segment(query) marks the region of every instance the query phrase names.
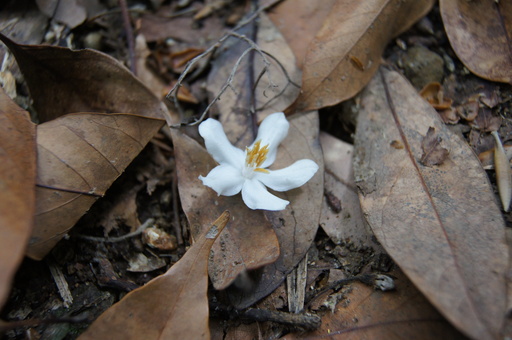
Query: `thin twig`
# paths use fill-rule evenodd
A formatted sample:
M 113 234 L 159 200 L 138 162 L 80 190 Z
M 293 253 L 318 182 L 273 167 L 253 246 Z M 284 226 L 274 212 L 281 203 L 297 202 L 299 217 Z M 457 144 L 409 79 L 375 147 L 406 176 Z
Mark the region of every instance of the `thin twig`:
M 120 6 L 127 40 L 130 64 L 130 69 L 134 75 L 137 75 L 135 56 L 134 39 L 132 27 L 127 5 L 126 0 L 118 0 L 119 6 Z
M 107 238 L 90 236 L 84 235 L 77 235 L 77 237 L 83 239 L 91 241 L 100 242 L 107 242 L 111 243 L 116 242 L 120 242 L 132 237 L 136 236 L 140 234 L 146 229 L 153 224 L 155 220 L 152 218 L 148 218 L 142 225 L 138 227 L 136 231 L 117 237 L 111 237 Z
M 280 64 L 278 60 L 266 52 L 262 51 L 254 41 L 236 32 L 259 16 L 260 13 L 274 6 L 283 0 L 277 0 L 259 8 L 251 15 L 247 18 L 243 20 L 232 30 L 223 35 L 218 41 L 202 53 L 189 61 L 187 63 L 184 70 L 181 74 L 173 88 L 169 92 L 165 98 L 172 101 L 177 109 L 182 115 L 183 111 L 178 101 L 177 94 L 183 83 L 184 79 L 189 73 L 194 65 L 200 60 L 209 55 L 212 55 L 228 38 L 233 37 L 242 40 L 249 44 L 250 48 L 244 51 L 242 55 L 237 61 L 226 84 L 222 87 L 221 91 L 209 104 L 198 119 L 190 123 L 182 123 L 171 125 L 169 127 L 177 128 L 183 126 L 193 126 L 199 124 L 204 118 L 214 103 L 219 99 L 221 94 L 228 88 L 232 88 L 231 84 L 233 77 L 243 58 L 246 54 L 252 51 L 256 51 L 262 58 L 264 65 L 263 74 L 268 70 L 270 63 L 266 57 L 267 55 L 277 62 L 285 74 L 288 80 L 291 80 L 284 67 Z M 277 86 L 267 73 L 269 81 L 269 87 Z M 167 121 L 171 121 L 170 116 Z

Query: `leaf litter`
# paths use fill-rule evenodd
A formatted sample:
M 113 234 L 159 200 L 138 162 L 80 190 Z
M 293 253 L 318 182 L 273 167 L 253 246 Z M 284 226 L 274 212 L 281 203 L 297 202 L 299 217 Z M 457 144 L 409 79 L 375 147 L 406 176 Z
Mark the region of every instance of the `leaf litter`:
M 434 242 L 424 237 L 412 253 L 407 238 L 427 233 L 429 223 L 423 210 L 412 213 L 416 232 L 394 239 L 393 233 L 404 229 L 381 232 L 368 209 L 368 200 L 380 192 L 379 172 L 370 167 L 364 169 L 370 177 L 357 185 L 370 190 L 361 198 L 364 215 L 359 205 L 350 165 L 351 146 L 319 133 L 319 127 L 351 142 L 350 132 L 340 132 L 336 124 L 348 127 L 346 110 L 359 111 L 362 118 L 368 111 L 372 96 L 383 96 L 374 79 L 362 96 L 326 111 L 325 106 L 339 103 L 359 92 L 372 78 L 378 68 L 383 50 L 388 63 L 398 63 L 402 53 L 417 47 L 443 57 L 445 79 L 437 78 L 444 91 L 431 94 L 432 103 L 439 102 L 441 116 L 479 152 L 494 148 L 491 131 L 497 131 L 508 142 L 509 93 L 504 88 L 475 81 L 472 95 L 465 93 L 473 76 L 468 76 L 448 46 L 437 23 L 431 27 L 427 18 L 385 48 L 390 39 L 409 27 L 432 7 L 431 0 L 398 8 L 408 15 L 388 15 L 395 1 L 377 1 L 363 5 L 375 15 L 366 17 L 373 24 L 359 30 L 336 17 L 336 8 L 343 8 L 347 17 L 357 17 L 357 6 L 342 0 L 318 7 L 288 0 L 265 4 L 274 26 L 262 12 L 259 21 L 248 20 L 243 29 L 231 33 L 224 23 L 238 23 L 244 5 L 225 2 L 208 8 L 208 17 L 194 17 L 202 7 L 198 2 L 172 2 L 168 7 L 152 1 L 154 12 L 146 10 L 136 22 L 137 51 L 126 50 L 122 41 L 106 41 L 127 27 L 113 29 L 104 18 L 115 18 L 115 12 L 93 17 L 70 32 L 61 24 L 50 24 L 51 39 L 70 44 L 84 27 L 100 38 L 98 46 L 115 46 L 113 55 L 136 55 L 138 74 L 147 88 L 117 61 L 94 51 L 73 51 L 46 46 L 17 45 L 3 37 L 28 75 L 27 80 L 41 124 L 37 128 L 46 136 L 38 150 L 49 169 L 38 169 L 39 190 L 48 188 L 68 199 L 68 210 L 56 208 L 55 219 L 46 225 L 59 226 L 50 238 L 67 233 L 72 236 L 38 253 L 47 257 L 63 298 L 70 289 L 74 300 L 68 307 L 51 308 L 72 317 L 61 321 L 79 322 L 83 310 L 91 310 L 91 321 L 117 299 L 107 292 L 130 291 L 169 269 L 178 271 L 194 245 L 187 251 L 186 244 L 201 242 L 200 232 L 226 208 L 232 212 L 229 225 L 212 249 L 212 256 L 202 256 L 200 268 L 209 261 L 208 274 L 215 288 L 227 288 L 220 291 L 201 289 L 201 313 L 193 313 L 195 304 L 184 302 L 170 318 L 190 316 L 184 323 L 174 323 L 165 331 L 178 332 L 180 326 L 194 323 L 200 338 L 212 330 L 211 337 L 264 334 L 269 337 L 282 337 L 299 327 L 318 328 L 320 315 L 325 323 L 315 335 L 371 336 L 375 333 L 415 338 L 462 337 L 445 320 L 470 337 L 491 338 L 500 332 L 505 313 L 503 276 L 506 258 L 495 255 L 504 251 L 503 222 L 488 183 L 481 174 L 471 178 L 481 190 L 464 198 L 481 206 L 464 209 L 466 218 L 484 210 L 492 222 L 481 222 L 482 241 L 470 237 L 478 222 L 466 223 L 468 230 L 446 229 L 461 275 L 449 270 L 444 274 L 445 285 L 423 284 L 451 261 L 436 261 L 437 251 L 421 256 Z M 300 156 L 326 162 L 325 171 L 304 187 L 284 194 L 292 203 L 285 212 L 246 212 L 240 198 L 211 195 L 197 180 L 216 165 L 196 139 L 194 128 L 183 126 L 199 117 L 207 104 L 217 101 L 205 111 L 222 122 L 231 141 L 242 149 L 252 141 L 258 124 L 267 114 L 286 109 L 293 129 L 279 151 L 280 168 Z M 374 110 L 371 119 L 359 119 L 355 163 L 364 155 L 373 157 L 385 146 L 384 161 L 391 161 L 392 155 L 413 149 L 418 168 L 438 173 L 429 184 L 436 200 L 452 203 L 441 218 L 457 212 L 464 206 L 460 187 L 470 188 L 459 175 L 455 184 L 443 185 L 462 151 L 470 174 L 479 173 L 464 139 L 451 135 L 422 103 L 414 89 L 407 96 L 399 92 L 408 87 L 398 77 L 387 74 L 385 84 L 395 107 L 428 113 L 429 122 L 413 113 L 413 133 L 373 142 L 362 148 L 360 142 L 380 135 L 360 135 L 360 129 L 385 114 L 386 104 Z M 350 69 L 356 75 L 343 87 L 336 83 L 314 90 L 320 112 L 298 113 L 293 111 L 312 87 L 305 75 L 301 89 L 299 64 L 306 74 L 314 69 L 314 45 L 332 53 L 331 62 Z M 135 298 L 135 308 L 114 307 L 97 320 L 101 323 L 111 315 L 134 312 L 141 316 L 141 330 L 167 318 L 153 318 L 155 306 L 162 307 L 157 297 L 171 292 L 152 283 L 140 288 L 158 301 L 150 305 Z M 130 128 L 148 125 L 138 146 L 118 162 L 127 144 L 121 135 L 111 134 L 106 149 L 101 147 L 102 139 L 91 142 L 91 132 L 106 136 L 103 120 L 113 123 L 127 119 L 120 131 L 136 136 Z M 48 303 L 31 301 L 33 308 L 19 309 L 9 299 L 0 330 L 10 329 L 17 318 L 27 325 L 38 325 L 28 315 L 47 317 Z M 159 101 L 167 83 L 190 89 L 189 97 L 177 96 L 182 109 L 171 108 L 170 115 Z M 349 30 L 364 37 L 361 41 L 348 41 L 349 52 L 339 53 L 329 45 L 328 25 L 335 36 Z M 388 199 L 397 215 L 402 205 L 415 208 L 422 197 L 421 185 L 406 185 L 401 203 Z M 463 276 L 471 261 L 501 301 L 497 302 L 477 288 L 481 278 Z M 176 81 L 187 60 L 218 42 L 213 54 L 199 59 L 186 78 Z M 53 151 L 52 136 L 66 136 L 64 127 L 80 137 Z M 43 336 L 68 327 L 56 322 L 28 329 Z M 428 152 L 444 147 L 427 168 L 420 162 L 422 140 Z M 86 156 L 100 167 L 79 166 L 88 143 L 100 151 Z M 445 303 L 455 300 L 479 306 L 465 309 L 463 316 Z M 165 129 L 158 133 L 164 114 L 168 121 L 182 122 L 180 129 Z M 373 290 L 391 279 L 397 291 L 383 292 Z M 193 285 L 183 284 L 183 294 L 172 294 L 172 300 L 194 292 Z M 142 154 L 119 180 L 111 170 L 121 173 L 138 153 Z M 123 191 L 132 186 L 126 199 L 113 200 L 114 191 Z M 78 171 L 52 170 L 62 160 Z M 238 325 L 236 319 L 271 321 L 244 326 Z M 53 284 L 51 276 L 39 275 L 41 288 Z M 88 307 L 87 293 L 104 302 Z M 385 38 L 374 32 L 379 24 L 387 28 Z M 126 330 L 124 320 L 119 318 L 117 336 Z M 435 128 L 430 143 L 423 136 L 430 127 Z M 399 168 L 409 158 L 403 157 L 389 168 Z M 456 280 L 470 293 L 451 288 Z M 97 155 L 116 161 L 108 167 Z M 36 198 L 36 208 L 52 202 Z M 207 283 L 206 270 L 201 268 L 201 284 Z M 430 237 L 444 243 L 434 228 Z M 215 317 L 209 327 L 205 309 Z M 24 106 L 23 89 L 15 99 Z M 447 29 L 464 27 L 446 21 Z M 307 6 L 312 6 L 314 15 L 304 15 Z M 396 307 L 392 317 L 381 311 Z M 129 297 L 114 306 L 133 303 Z M 372 235 L 363 219 L 367 219 L 376 236 Z M 102 331 L 111 331 L 109 323 L 103 323 Z M 167 282 L 164 275 L 150 282 Z M 227 31 L 229 40 L 216 40 Z M 299 27 L 301 41 L 293 40 Z M 23 296 L 20 290 L 13 291 L 17 299 Z M 138 10 L 127 12 L 135 20 Z M 394 265 L 386 250 L 405 273 Z M 428 18 L 438 16 L 438 6 Z M 150 153 L 148 164 L 139 164 Z M 379 125 L 384 132 L 389 120 Z M 455 189 L 445 193 L 442 185 Z M 394 190 L 402 184 L 399 175 Z M 73 229 L 68 230 L 90 208 Z M 127 181 L 133 170 L 138 175 Z M 508 322 L 501 334 L 508 334 Z M 446 98 L 453 99 L 448 110 Z M 21 335 L 21 329 L 8 333 Z

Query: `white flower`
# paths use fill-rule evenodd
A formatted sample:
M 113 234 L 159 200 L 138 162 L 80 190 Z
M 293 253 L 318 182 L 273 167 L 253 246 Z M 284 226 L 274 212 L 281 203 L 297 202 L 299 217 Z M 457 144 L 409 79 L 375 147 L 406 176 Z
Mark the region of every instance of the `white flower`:
M 279 191 L 285 191 L 299 187 L 306 183 L 318 171 L 318 165 L 312 160 L 304 159 L 297 161 L 293 164 L 281 170 L 270 170 L 266 169 L 276 160 L 278 146 L 288 133 L 289 124 L 283 113 L 279 112 L 269 115 L 261 124 L 256 139 L 250 147 L 246 147 L 245 152 L 233 146 L 227 138 L 221 124 L 217 120 L 209 119 L 200 124 L 199 132 L 205 141 L 206 149 L 219 164 L 206 177 L 198 176 L 203 184 L 213 189 L 219 195 L 230 196 L 237 195 L 241 190 L 243 200 L 250 209 L 260 209 L 276 211 L 285 209 L 289 202 L 275 196 L 267 191 L 266 187 Z

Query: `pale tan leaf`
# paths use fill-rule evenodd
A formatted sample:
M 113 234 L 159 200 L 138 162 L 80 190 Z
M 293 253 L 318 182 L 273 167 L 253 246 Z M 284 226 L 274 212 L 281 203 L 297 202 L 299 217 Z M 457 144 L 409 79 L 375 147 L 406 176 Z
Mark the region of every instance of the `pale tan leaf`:
M 465 141 L 450 131 L 440 120 L 434 109 L 418 95 L 415 89 L 397 72 L 381 69 L 363 94 L 355 142 L 354 169 L 363 211 L 372 229 L 384 248 L 411 280 L 453 325 L 470 337 L 479 339 L 498 338 L 505 316 L 506 295 L 505 278 L 508 262 L 508 252 L 505 241 L 504 222 L 495 197 L 486 174 L 472 151 Z M 422 154 L 421 141 L 428 128 L 433 126 L 450 153 L 448 158 L 439 166 L 427 167 L 418 162 Z M 404 148 L 394 148 L 389 145 L 395 140 L 403 144 Z

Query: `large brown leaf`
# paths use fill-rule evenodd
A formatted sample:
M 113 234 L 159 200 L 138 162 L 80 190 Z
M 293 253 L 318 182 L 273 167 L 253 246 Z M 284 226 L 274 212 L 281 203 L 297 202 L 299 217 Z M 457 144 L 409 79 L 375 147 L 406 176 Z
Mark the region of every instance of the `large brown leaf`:
M 512 83 L 512 2 L 507 0 L 503 1 L 484 0 L 478 1 L 454 0 L 440 0 L 440 7 L 441 14 L 447 35 L 453 48 L 457 55 L 467 68 L 480 77 L 494 81 Z
M 212 255 L 209 265 L 209 274 L 215 289 L 223 289 L 233 282 L 239 273 L 266 265 L 275 261 L 279 255 L 279 246 L 276 234 L 262 212 L 249 209 L 243 202 L 240 195 L 231 197 L 219 196 L 198 179 L 199 175 L 206 176 L 217 164 L 204 148 L 191 138 L 176 130 L 172 130 L 172 134 L 179 180 L 178 184 L 182 206 L 187 216 L 191 229 L 191 233 L 194 238 L 201 234 L 208 220 L 229 208 L 232 219 L 230 225 L 212 248 Z
M 321 148 L 318 140 L 319 122 L 318 113 L 315 111 L 307 113 L 294 115 L 290 119 L 290 129 L 288 137 L 284 140 L 279 149 L 276 160 L 272 168 L 280 169 L 291 164 L 298 159 L 306 158 L 314 160 L 319 166 L 319 170 L 311 180 L 301 187 L 278 195 L 291 202 L 284 211 L 264 211 L 265 216 L 271 223 L 278 236 L 280 248 L 279 258 L 273 263 L 264 267 L 254 280 L 252 289 L 248 291 L 231 287 L 230 294 L 231 302 L 239 308 L 247 307 L 270 293 L 283 282 L 287 275 L 303 258 L 311 246 L 317 231 L 322 207 L 324 164 Z
M 488 179 L 477 158 L 464 140 L 450 131 L 441 121 L 434 109 L 417 95 L 416 90 L 397 72 L 381 69 L 364 92 L 355 141 L 354 169 L 363 211 L 373 231 L 385 249 L 411 280 L 453 325 L 469 336 L 480 339 L 497 338 L 503 323 L 506 303 L 505 274 L 508 262 L 508 253 L 505 241 L 503 218 Z M 442 146 L 449 150 L 449 157 L 441 164 L 430 167 L 422 165 L 419 161 L 423 152 L 421 144 L 424 136 L 432 126 L 442 140 Z
M 40 122 L 45 122 L 65 114 L 78 112 L 131 113 L 157 118 L 163 118 L 167 112 L 165 105 L 157 98 L 121 63 L 115 59 L 101 52 L 86 49 L 74 51 L 66 48 L 44 45 L 19 45 L 0 33 L 0 38 L 9 48 L 15 57 L 29 87 L 34 104 Z
M 37 128 L 38 155 L 36 201 L 36 222 L 27 255 L 35 259 L 43 258 L 74 224 L 106 190 L 160 128 L 163 124 L 163 118 L 168 112 L 164 104 L 119 62 L 106 54 L 91 50 L 74 51 L 60 47 L 40 45 L 19 45 L 0 34 L 0 38 L 13 53 L 28 84 L 40 121 L 45 122 Z M 114 115 L 85 113 L 61 116 L 78 112 L 125 112 Z M 129 115 L 124 113 L 137 114 L 141 116 Z
M 333 5 L 338 0 L 325 0 L 321 1 L 301 0 L 286 0 L 279 4 L 268 13 L 269 17 L 284 36 L 295 56 L 298 68 L 302 68 L 308 47 L 317 32 L 321 28 Z
M 162 120 L 127 114 L 78 113 L 64 116 L 37 126 L 37 154 L 36 223 L 30 243 L 27 255 L 35 259 L 42 259 L 53 247 L 91 206 L 97 198 L 102 197 L 113 182 L 140 152 L 162 125 Z
M 381 57 L 385 47 L 392 38 L 409 28 L 416 21 L 427 13 L 433 5 L 434 0 L 417 0 L 413 1 L 393 0 L 372 0 L 368 1 L 352 0 L 337 0 L 323 26 L 309 46 L 303 69 L 301 94 L 290 110 L 312 110 L 336 104 L 357 94 L 369 81 L 379 66 Z
M 177 263 L 172 266 L 166 273 L 152 280 L 144 286 L 129 293 L 124 298 L 101 315 L 79 339 L 148 339 L 210 339 L 210 333 L 208 323 L 208 302 L 207 291 L 208 285 L 207 264 L 210 248 L 229 220 L 229 212 L 224 212 L 212 225 L 205 228 L 194 244 Z
M 0 309 L 5 301 L 9 292 L 12 279 L 23 257 L 33 224 L 33 216 L 35 208 L 35 190 L 34 190 L 36 167 L 35 136 L 35 126 L 30 120 L 28 112 L 24 111 L 10 99 L 0 86 L 0 218 L 0 273 Z

